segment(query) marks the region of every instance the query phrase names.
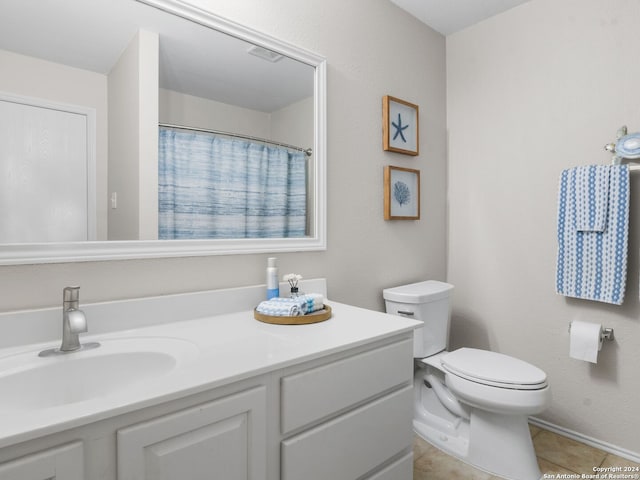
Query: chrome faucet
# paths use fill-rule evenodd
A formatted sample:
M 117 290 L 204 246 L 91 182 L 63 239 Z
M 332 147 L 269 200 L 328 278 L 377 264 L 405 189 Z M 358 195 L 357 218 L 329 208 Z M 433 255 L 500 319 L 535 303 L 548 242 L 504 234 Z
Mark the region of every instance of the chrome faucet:
M 60 347 L 46 350 L 39 353 L 39 356 L 48 356 L 58 354 L 72 353 L 81 350 L 89 349 L 98 347 L 99 343 L 93 342 L 81 344 L 79 338 L 79 334 L 87 331 L 87 324 L 86 317 L 83 311 L 79 309 L 79 286 L 72 286 L 63 288 L 63 312 L 62 341 Z
M 68 352 L 80 349 L 79 333 L 83 333 L 87 331 L 87 324 L 85 315 L 83 311 L 79 309 L 79 291 L 80 287 L 65 287 L 63 291 L 63 325 L 62 342 L 60 348 L 61 352 Z

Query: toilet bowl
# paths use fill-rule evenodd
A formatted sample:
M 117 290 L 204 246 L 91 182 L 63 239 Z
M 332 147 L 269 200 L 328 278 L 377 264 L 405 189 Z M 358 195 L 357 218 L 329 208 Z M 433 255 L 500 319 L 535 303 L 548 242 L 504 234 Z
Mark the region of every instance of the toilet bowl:
M 528 426 L 528 416 L 544 411 L 550 400 L 550 391 L 545 373 L 537 367 L 516 358 L 490 351 L 468 348 L 447 351 L 450 317 L 449 299 L 454 286 L 442 282 L 428 281 L 383 290 L 387 313 L 412 317 L 424 323 L 414 334 L 414 431 L 436 447 L 484 471 L 512 480 L 537 480 L 541 477 Z

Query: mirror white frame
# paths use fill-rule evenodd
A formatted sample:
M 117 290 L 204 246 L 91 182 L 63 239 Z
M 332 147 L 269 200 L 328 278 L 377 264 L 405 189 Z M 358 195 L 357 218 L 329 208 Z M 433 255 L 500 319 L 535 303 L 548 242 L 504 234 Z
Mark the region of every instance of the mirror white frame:
M 313 150 L 315 158 L 313 176 L 313 216 L 311 224 L 311 235 L 303 238 L 261 238 L 196 240 L 102 241 L 59 243 L 12 244 L 0 244 L 0 265 L 9 265 L 152 258 L 290 252 L 326 250 L 326 60 L 318 55 L 177 0 L 131 0 L 143 3 L 202 25 L 225 33 L 292 58 L 315 68 L 314 87 L 314 141 Z

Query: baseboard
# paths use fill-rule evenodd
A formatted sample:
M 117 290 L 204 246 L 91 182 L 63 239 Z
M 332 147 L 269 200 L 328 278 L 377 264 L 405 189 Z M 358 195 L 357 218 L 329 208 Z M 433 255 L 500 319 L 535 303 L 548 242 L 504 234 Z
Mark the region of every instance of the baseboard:
M 632 461 L 640 464 L 640 454 L 611 444 L 579 433 L 534 417 L 529 417 L 529 423 L 531 424 L 569 438 L 610 453 Z

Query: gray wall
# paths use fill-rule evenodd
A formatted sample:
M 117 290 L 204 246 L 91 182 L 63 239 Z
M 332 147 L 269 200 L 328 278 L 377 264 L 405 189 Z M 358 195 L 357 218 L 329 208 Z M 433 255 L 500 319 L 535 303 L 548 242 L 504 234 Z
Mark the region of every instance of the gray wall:
M 447 107 L 449 138 L 449 236 L 448 279 L 456 286 L 452 337 L 455 345 L 472 345 L 518 356 L 546 370 L 553 390 L 553 404 L 541 417 L 555 424 L 635 452 L 640 452 L 640 437 L 637 432 L 640 391 L 639 306 L 640 176 L 632 172 L 630 240 L 626 298 L 622 307 L 555 295 L 556 225 L 557 188 L 561 170 L 577 165 L 610 163 L 610 156 L 602 147 L 614 139 L 617 128 L 626 123 L 632 132 L 640 129 L 640 91 L 637 86 L 640 70 L 635 48 L 640 42 L 640 2 L 624 0 L 535 0 L 447 38 Z M 576 318 L 615 328 L 616 343 L 603 345 L 597 366 L 569 358 L 568 324 Z

